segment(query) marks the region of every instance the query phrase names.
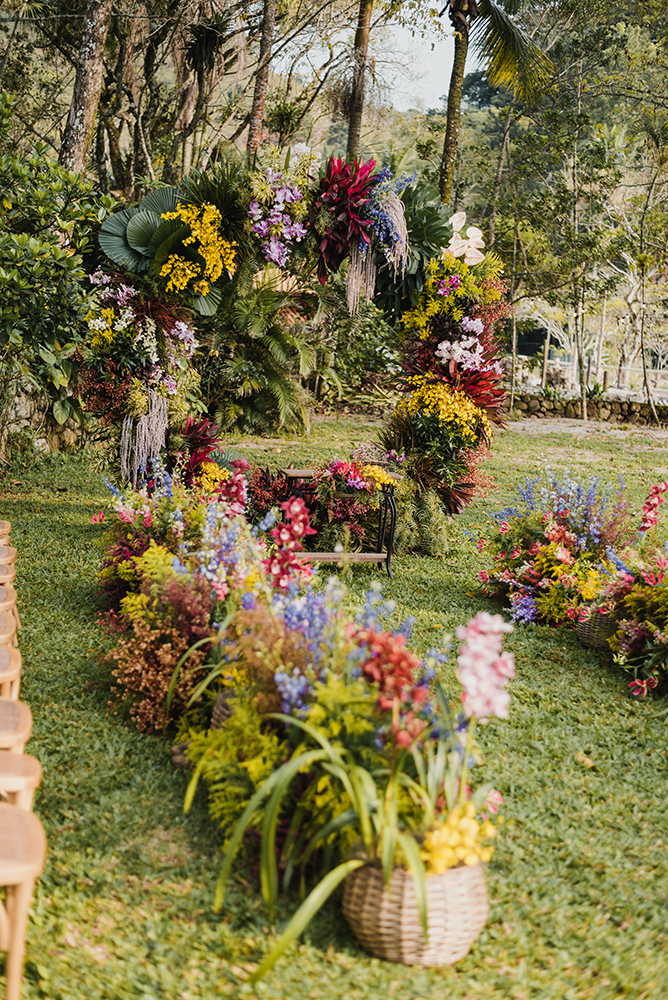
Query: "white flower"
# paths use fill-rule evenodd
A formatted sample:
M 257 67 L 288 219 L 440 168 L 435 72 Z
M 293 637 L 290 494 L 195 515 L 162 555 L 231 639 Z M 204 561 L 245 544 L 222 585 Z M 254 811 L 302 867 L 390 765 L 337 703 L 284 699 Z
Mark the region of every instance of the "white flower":
M 485 254 L 481 252 L 480 248 L 484 247 L 483 233 L 479 228 L 471 226 L 466 229 L 466 238 L 459 234 L 466 221 L 466 213 L 460 211 L 450 218 L 449 223 L 453 228 L 453 235 L 444 253 L 448 253 L 455 257 L 464 256 L 465 263 L 471 267 L 479 263 L 484 259 Z

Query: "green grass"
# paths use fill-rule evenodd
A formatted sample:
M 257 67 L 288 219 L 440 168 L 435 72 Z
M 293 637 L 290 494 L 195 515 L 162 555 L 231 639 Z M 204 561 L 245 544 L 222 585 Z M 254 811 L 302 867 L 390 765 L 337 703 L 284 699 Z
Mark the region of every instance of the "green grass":
M 34 734 L 28 749 L 42 760 L 45 776 L 34 805 L 50 840 L 47 869 L 36 891 L 29 931 L 24 997 L 70 1000 L 191 1000 L 232 995 L 239 968 L 264 954 L 270 932 L 251 871 L 240 874 L 219 918 L 211 913 L 213 883 L 221 849 L 201 798 L 188 818 L 181 813 L 186 778 L 170 768 L 167 742 L 135 733 L 108 710 L 106 691 L 90 650 L 102 646 L 94 581 L 101 529 L 87 520 L 107 502 L 100 476 L 90 472 L 84 456 L 53 456 L 5 479 L 0 494 L 0 516 L 10 518 L 19 555 L 17 586 L 23 623 L 21 645 L 24 661 L 22 695 L 34 712 Z M 636 702 L 628 696 L 625 679 L 598 654 L 580 648 L 573 633 L 539 627 L 518 629 L 508 642 L 518 661 L 509 721 L 493 721 L 480 735 L 487 759 L 478 776 L 494 782 L 504 795 L 506 823 L 486 875 L 492 906 L 489 922 L 467 958 L 451 969 L 423 970 L 378 962 L 357 947 L 334 903 L 263 983 L 242 993 L 272 1000 L 385 1000 L 485 1000 L 611 1000 L 664 1000 L 668 993 L 668 835 L 666 715 L 661 701 Z M 668 448 L 651 436 L 632 433 L 621 439 L 594 431 L 583 440 L 567 434 L 530 436 L 510 431 L 497 434 L 493 457 L 484 465 L 500 486 L 454 522 L 458 543 L 446 560 L 399 557 L 384 591 L 398 602 L 398 617 L 416 615 L 415 645 L 423 652 L 486 604 L 471 595 L 481 561 L 462 529 L 483 524 L 488 510 L 508 501 L 518 481 L 540 469 L 543 454 L 554 468 L 613 479 L 622 471 L 637 504 L 650 484 L 668 471 Z M 261 465 L 301 465 L 347 453 L 351 444 L 373 437 L 376 423 L 318 420 L 309 439 L 231 439 Z M 360 565 L 348 576 L 352 601 L 358 601 L 376 572 Z M 578 763 L 578 753 L 592 759 L 593 769 Z

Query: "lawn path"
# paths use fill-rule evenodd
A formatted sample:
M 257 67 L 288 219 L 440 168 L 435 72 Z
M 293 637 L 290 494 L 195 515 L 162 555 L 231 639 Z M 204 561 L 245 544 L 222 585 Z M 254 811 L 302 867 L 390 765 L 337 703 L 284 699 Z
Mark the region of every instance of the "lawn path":
M 230 995 L 232 970 L 264 952 L 266 921 L 252 881 L 238 885 L 220 920 L 211 915 L 212 884 L 220 852 L 202 800 L 187 819 L 180 811 L 186 778 L 169 767 L 167 743 L 138 734 L 107 710 L 107 697 L 89 650 L 101 647 L 94 582 L 99 555 L 93 541 L 101 531 L 87 519 L 107 502 L 100 476 L 90 473 L 83 458 L 55 456 L 0 485 L 0 515 L 10 518 L 19 554 L 17 584 L 22 618 L 23 696 L 34 712 L 34 735 L 28 749 L 44 763 L 44 782 L 34 805 L 49 836 L 49 865 L 36 893 L 29 933 L 25 997 L 58 1000 L 190 1000 Z M 505 794 L 507 821 L 487 876 L 493 907 L 489 923 L 470 955 L 453 970 L 416 970 L 379 962 L 357 950 L 334 904 L 254 995 L 279 1000 L 360 1000 L 444 998 L 455 1000 L 613 1000 L 664 1000 L 668 995 L 668 842 L 666 724 L 662 703 L 644 704 L 628 699 L 624 680 L 599 655 L 581 649 L 572 633 L 533 627 L 516 631 L 509 641 L 518 663 L 510 720 L 492 722 L 482 734 L 487 761 L 482 772 Z M 456 545 L 446 560 L 400 558 L 384 592 L 398 601 L 398 617 L 416 614 L 416 645 L 424 651 L 484 605 L 469 593 L 481 562 L 461 528 L 483 525 L 486 510 L 507 500 L 519 479 L 539 469 L 545 451 L 554 467 L 611 476 L 623 470 L 636 502 L 668 459 L 666 444 L 643 435 L 597 436 L 593 430 L 582 437 L 509 431 L 498 436 L 489 469 L 501 487 L 455 522 Z M 349 442 L 371 437 L 375 424 L 352 420 L 316 422 L 312 439 L 252 440 L 251 456 L 263 465 L 302 464 L 347 453 Z M 375 572 L 361 566 L 351 575 L 351 601 L 359 600 Z M 578 754 L 594 761 L 593 769 L 578 762 Z

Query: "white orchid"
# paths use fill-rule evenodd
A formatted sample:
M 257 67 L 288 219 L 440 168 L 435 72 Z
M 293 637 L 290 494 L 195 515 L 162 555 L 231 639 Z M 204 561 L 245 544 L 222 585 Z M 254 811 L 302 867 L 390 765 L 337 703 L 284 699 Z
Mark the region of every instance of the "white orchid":
M 483 232 L 478 228 L 470 225 L 466 230 L 466 238 L 460 233 L 466 221 L 466 212 L 458 212 L 450 218 L 449 223 L 453 229 L 453 235 L 443 255 L 450 254 L 455 257 L 464 256 L 465 263 L 469 266 L 473 266 L 481 262 L 486 255 L 480 251 L 484 247 Z

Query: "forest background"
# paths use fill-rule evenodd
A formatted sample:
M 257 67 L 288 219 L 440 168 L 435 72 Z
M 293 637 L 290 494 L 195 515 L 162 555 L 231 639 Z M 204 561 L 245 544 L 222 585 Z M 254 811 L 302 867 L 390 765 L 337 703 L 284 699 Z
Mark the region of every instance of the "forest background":
M 11 128 L 3 139 L 3 158 L 29 155 L 30 148 L 93 181 L 87 205 L 111 195 L 123 202 L 138 199 L 153 186 L 211 166 L 230 143 L 251 153 L 262 144 L 306 142 L 324 155 L 371 156 L 397 173 L 414 173 L 421 202 L 448 214 L 461 210 L 485 232 L 486 245 L 503 259 L 516 318 L 506 326 L 509 347 L 531 357 L 554 392 L 576 386 L 583 398 L 601 392 L 601 383 L 642 390 L 652 403 L 668 361 L 668 300 L 666 293 L 668 198 L 668 16 L 661 2 L 532 3 L 453 0 L 439 11 L 426 0 L 323 0 L 318 4 L 281 0 L 193 2 L 189 0 L 79 0 L 5 0 L 0 6 L 0 86 L 13 99 Z M 319 336 L 336 362 L 334 371 L 323 362 L 304 388 L 325 396 L 343 383 L 363 394 L 365 379 L 392 369 L 393 335 L 380 313 L 371 304 L 350 320 L 343 309 Z M 454 35 L 455 58 L 447 93 L 431 95 L 426 108 L 399 112 L 392 107 L 390 85 L 398 69 L 390 29 L 399 24 L 440 48 Z M 60 218 L 65 246 L 74 222 Z M 562 364 L 550 372 L 545 354 Z M 54 223 L 45 210 L 44 229 Z M 33 213 L 29 232 L 38 234 Z

